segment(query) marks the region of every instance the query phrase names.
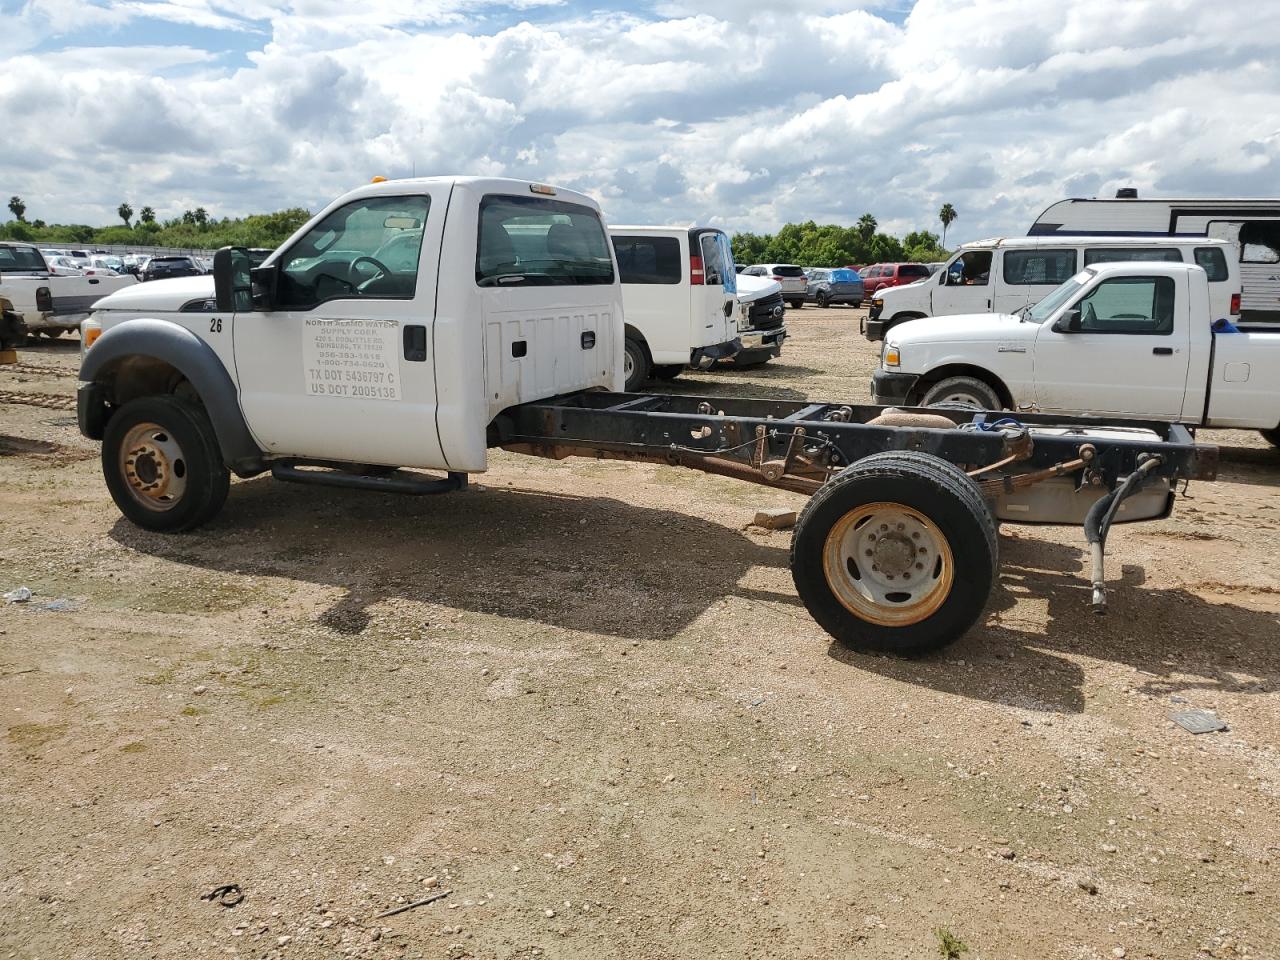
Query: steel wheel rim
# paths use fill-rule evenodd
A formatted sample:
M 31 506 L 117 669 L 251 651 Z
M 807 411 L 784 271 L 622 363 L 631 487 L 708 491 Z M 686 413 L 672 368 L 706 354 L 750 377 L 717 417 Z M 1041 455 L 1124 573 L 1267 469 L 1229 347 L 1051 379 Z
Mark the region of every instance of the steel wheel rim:
M 624 353 L 624 380 L 629 382 L 635 370 L 635 363 L 631 351 L 627 350 Z
M 946 601 L 954 581 L 954 558 L 948 541 L 936 525 L 919 511 L 895 502 L 874 502 L 857 507 L 842 516 L 830 529 L 823 548 L 824 576 L 833 594 L 853 615 L 876 625 L 901 627 L 921 622 L 936 612 Z
M 187 482 L 187 463 L 181 447 L 166 428 L 152 422 L 143 422 L 135 425 L 127 432 L 121 445 L 118 459 L 120 472 L 131 497 L 144 508 L 157 512 L 164 512 L 176 506 L 184 494 Z
M 980 409 L 986 409 L 985 400 L 977 395 L 962 391 L 958 392 L 950 393 L 933 402 L 944 402 L 963 403 L 970 404 Z

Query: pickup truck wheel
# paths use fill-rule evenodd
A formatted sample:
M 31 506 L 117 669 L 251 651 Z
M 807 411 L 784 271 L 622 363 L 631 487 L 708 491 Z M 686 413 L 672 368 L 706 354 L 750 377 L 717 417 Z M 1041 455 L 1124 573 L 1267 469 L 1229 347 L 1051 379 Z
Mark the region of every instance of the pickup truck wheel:
M 229 473 L 222 459 L 215 432 L 203 408 L 191 401 L 168 395 L 138 398 L 125 404 L 107 423 L 102 444 L 102 463 L 105 481 L 114 500 L 123 515 L 138 526 L 158 532 L 174 532 L 195 528 L 213 517 L 223 505 L 229 491 Z
M 649 379 L 650 371 L 650 362 L 648 353 L 643 344 L 637 340 L 627 337 L 624 344 L 624 392 L 634 392 L 638 390 L 642 383 Z
M 1280 447 L 1280 425 L 1277 428 L 1261 430 L 1261 435 L 1274 446 Z
M 972 405 L 984 410 L 1003 410 L 1003 404 L 994 389 L 984 382 L 972 377 L 958 376 L 944 379 L 930 387 L 923 396 L 920 405 L 929 406 L 939 403 L 962 403 Z
M 826 293 L 820 291 L 816 297 L 817 305 L 822 308 L 827 308 L 829 305 L 829 301 Z
M 933 455 L 915 452 L 886 452 L 855 462 L 818 490 L 799 516 L 792 544 L 791 567 L 798 594 L 816 621 L 841 644 L 857 651 L 916 656 L 938 651 L 962 636 L 980 617 L 996 577 L 997 547 L 995 522 L 977 485 L 958 467 Z

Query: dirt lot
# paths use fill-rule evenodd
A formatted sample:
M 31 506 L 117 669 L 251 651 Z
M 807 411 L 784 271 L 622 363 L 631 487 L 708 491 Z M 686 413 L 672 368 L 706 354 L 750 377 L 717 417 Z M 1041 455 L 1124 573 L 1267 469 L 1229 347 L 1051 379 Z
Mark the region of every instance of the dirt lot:
M 798 603 L 787 568 L 788 533 L 746 529 L 756 507 L 800 502 L 799 497 L 674 469 L 581 461 L 551 463 L 499 453 L 480 487 L 448 497 L 413 499 L 289 486 L 264 478 L 235 483 L 221 518 L 195 535 L 151 536 L 121 522 L 102 485 L 95 446 L 77 435 L 73 410 L 0 403 L 0 589 L 29 585 L 33 601 L 0 609 L 0 956 L 29 958 L 360 957 L 398 958 L 939 957 L 940 930 L 968 944 L 967 958 L 1274 957 L 1280 954 L 1280 455 L 1250 433 L 1205 436 L 1226 446 L 1221 481 L 1195 485 L 1170 520 L 1115 531 L 1111 616 L 1090 613 L 1078 529 L 1002 528 L 1002 576 L 983 623 L 943 656 L 915 663 L 850 654 L 833 646 Z M 864 399 L 876 351 L 858 337 L 851 309 L 794 312 L 785 358 L 761 370 L 687 376 L 672 386 L 690 393 Z M 72 343 L 34 347 L 0 375 L 0 391 L 70 397 L 77 357 Z M 1193 738 L 1167 718 L 1187 706 L 1217 709 L 1231 730 Z M 437 882 L 450 897 L 381 921 L 374 914 L 430 893 Z M 214 885 L 236 881 L 245 897 L 234 909 L 200 900 Z

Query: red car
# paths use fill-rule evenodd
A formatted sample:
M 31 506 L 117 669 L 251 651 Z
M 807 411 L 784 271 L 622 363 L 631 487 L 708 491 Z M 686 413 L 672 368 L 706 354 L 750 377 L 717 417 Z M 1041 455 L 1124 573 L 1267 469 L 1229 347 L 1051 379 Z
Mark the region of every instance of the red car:
M 880 263 L 861 268 L 858 272 L 863 279 L 865 296 L 872 297 L 880 288 L 906 285 L 928 277 L 930 273 L 927 265 L 918 263 Z

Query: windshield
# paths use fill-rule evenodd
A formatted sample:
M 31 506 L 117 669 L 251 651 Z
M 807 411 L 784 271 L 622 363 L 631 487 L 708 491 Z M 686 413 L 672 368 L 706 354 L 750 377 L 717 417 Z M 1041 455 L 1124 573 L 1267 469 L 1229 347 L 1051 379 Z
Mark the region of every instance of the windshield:
M 481 202 L 475 278 L 479 286 L 509 285 L 610 284 L 614 282 L 613 262 L 608 241 L 600 219 L 594 210 L 581 205 L 539 197 L 488 195 Z
M 1079 292 L 1083 286 L 1089 282 L 1096 273 L 1091 270 L 1084 270 L 1054 289 L 1050 294 L 1022 314 L 1023 318 L 1038 323 L 1044 321 Z

